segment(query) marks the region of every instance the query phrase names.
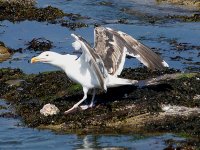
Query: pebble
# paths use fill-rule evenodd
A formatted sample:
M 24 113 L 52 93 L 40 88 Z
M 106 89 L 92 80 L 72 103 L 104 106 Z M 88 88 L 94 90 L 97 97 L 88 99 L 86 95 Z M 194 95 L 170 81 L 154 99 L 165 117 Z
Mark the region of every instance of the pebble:
M 44 105 L 42 109 L 40 111 L 41 114 L 45 116 L 50 116 L 58 114 L 60 111 L 54 104 L 47 103 L 49 104 Z
M 9 49 L 5 47 L 0 45 L 0 62 L 2 62 L 6 60 L 10 57 L 11 54 L 9 53 Z

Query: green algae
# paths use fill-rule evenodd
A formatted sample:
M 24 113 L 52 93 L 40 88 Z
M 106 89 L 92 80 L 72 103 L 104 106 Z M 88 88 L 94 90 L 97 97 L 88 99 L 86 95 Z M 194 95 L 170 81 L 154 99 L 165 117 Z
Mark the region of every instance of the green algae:
M 72 94 L 74 94 L 81 91 L 82 90 L 82 86 L 79 84 L 75 84 L 71 85 L 70 87 L 68 87 L 67 91 Z
M 185 73 L 183 74 L 179 74 L 181 75 L 177 78 L 179 79 L 184 78 L 188 78 L 186 79 L 191 78 L 197 75 L 197 73 Z

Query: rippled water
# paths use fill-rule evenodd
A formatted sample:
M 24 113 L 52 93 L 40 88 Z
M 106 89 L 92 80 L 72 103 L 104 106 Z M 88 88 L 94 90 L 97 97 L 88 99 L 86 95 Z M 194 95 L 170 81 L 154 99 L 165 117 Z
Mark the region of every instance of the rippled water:
M 157 52 L 161 53 L 162 57 L 169 63 L 170 67 L 176 68 L 185 71 L 188 66 L 193 66 L 193 63 L 187 63 L 186 59 L 192 58 L 192 62 L 199 62 L 199 50 L 194 50 L 190 49 L 183 51 L 174 50 L 170 44 L 170 40 L 174 39 L 181 43 L 187 43 L 190 45 L 199 45 L 200 34 L 199 23 L 184 23 L 168 24 L 170 23 L 162 25 L 146 25 L 133 24 L 129 25 L 117 24 L 109 24 L 105 26 L 107 26 L 128 33 L 141 41 L 145 44 L 152 48 L 158 49 Z M 11 23 L 7 21 L 4 21 L 1 23 L 3 27 L 0 28 L 0 32 L 5 32 L 4 34 L 0 34 L 0 39 L 7 45 L 12 48 L 21 48 L 25 49 L 27 42 L 32 40 L 33 38 L 37 38 L 44 37 L 49 40 L 53 42 L 54 48 L 53 46 L 52 51 L 56 51 L 62 53 L 71 53 L 73 49 L 71 45 L 73 39 L 71 38 L 70 34 L 74 32 L 81 35 L 87 39 L 91 43 L 93 43 L 93 25 L 87 28 L 81 29 L 77 29 L 76 31 L 72 31 L 64 27 L 58 25 L 26 21 L 15 24 Z M 20 53 L 15 53 L 11 59 L 4 62 L 0 63 L 0 67 L 6 67 L 21 68 L 24 72 L 29 73 L 36 73 L 44 71 L 54 70 L 58 68 L 38 63 L 33 65 L 29 62 L 32 57 L 40 53 L 32 51 L 24 50 L 26 52 Z M 126 63 L 126 67 L 130 67 L 139 66 L 140 64 L 137 60 L 133 59 L 127 59 Z M 185 58 L 180 61 L 172 60 L 169 58 L 179 56 Z M 15 33 L 15 36 L 12 35 Z
M 109 149 L 133 149 L 140 150 L 153 149 L 151 150 L 159 149 L 163 149 L 168 145 L 164 142 L 167 140 L 172 139 L 179 141 L 183 141 L 184 139 L 172 134 L 167 134 L 154 136 L 134 135 L 84 135 L 80 136 L 73 134 L 57 134 L 47 130 L 41 130 L 29 128 L 22 126 L 19 119 L 7 118 L 0 118 L 0 149 L 5 150 L 15 150 L 19 149 L 20 150 L 35 149 L 39 150 L 50 149 L 64 150 L 69 149 Z M 0 105 L 7 106 L 4 100 L 0 100 Z M 6 110 L 0 110 L 1 115 Z
M 54 47 L 50 50 L 62 53 L 71 53 L 72 49 L 71 45 L 72 39 L 69 35 L 73 32 L 81 35 L 87 39 L 90 43 L 93 43 L 93 25 L 89 24 L 97 23 L 126 32 L 133 36 L 152 48 L 155 48 L 169 64 L 172 67 L 186 71 L 188 67 L 199 67 L 193 63 L 199 61 L 199 50 L 189 49 L 185 51 L 175 51 L 170 43 L 171 40 L 175 40 L 181 43 L 198 46 L 200 42 L 200 30 L 199 23 L 164 22 L 166 23 L 151 24 L 144 21 L 142 14 L 149 14 L 157 16 L 163 16 L 167 14 L 191 14 L 193 12 L 182 7 L 177 8 L 177 7 L 166 5 L 158 5 L 152 0 L 147 2 L 144 0 L 124 0 L 123 3 L 119 0 L 111 0 L 112 4 L 111 6 L 104 6 L 98 5 L 99 1 L 93 0 L 44 0 L 38 0 L 38 6 L 43 7 L 50 5 L 57 7 L 69 13 L 80 13 L 81 15 L 90 17 L 91 19 L 84 21 L 90 25 L 88 28 L 82 28 L 75 31 L 70 30 L 57 24 L 50 24 L 45 22 L 27 21 L 12 23 L 8 21 L 4 21 L 0 22 L 0 41 L 2 41 L 8 46 L 15 49 L 20 48 L 25 49 L 22 53 L 16 53 L 8 60 L 0 64 L 0 68 L 5 67 L 20 68 L 27 73 L 36 73 L 44 71 L 57 70 L 57 68 L 39 63 L 33 65 L 29 63 L 29 60 L 40 52 L 26 50 L 26 43 L 34 38 L 46 37 L 45 38 L 53 42 Z M 162 149 L 166 147 L 165 140 L 169 139 L 184 140 L 184 139 L 172 134 L 167 134 L 156 136 L 126 135 L 91 135 L 81 136 L 70 134 L 64 135 L 53 133 L 47 130 L 40 130 L 28 128 L 20 125 L 21 124 L 19 119 L 7 118 L 0 118 L 0 149 L 81 149 L 110 148 L 133 149 L 157 149 Z M 126 67 L 140 66 L 141 64 L 137 61 L 133 59 L 128 59 L 126 62 Z M 138 10 L 143 13 L 130 14 L 121 11 L 122 8 L 133 10 Z M 127 18 L 130 22 L 130 24 L 118 24 L 117 21 L 121 18 Z M 175 57 L 180 56 L 185 58 L 179 61 L 173 60 L 170 57 Z M 0 101 L 0 105 L 5 105 L 5 101 Z M 188 62 L 191 57 L 192 60 Z

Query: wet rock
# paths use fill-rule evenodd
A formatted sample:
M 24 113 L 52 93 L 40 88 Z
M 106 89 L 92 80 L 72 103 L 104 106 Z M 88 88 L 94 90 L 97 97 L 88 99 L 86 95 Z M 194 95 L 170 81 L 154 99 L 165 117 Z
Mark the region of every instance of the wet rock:
M 154 16 L 149 14 L 145 12 L 141 12 L 141 11 L 129 8 L 122 8 L 121 10 L 122 12 L 127 14 L 130 15 L 131 15 L 138 18 L 138 19 L 142 19 L 141 20 L 151 24 L 153 24 L 164 20 L 164 18 L 162 17 Z
M 77 28 L 88 27 L 88 25 L 84 23 L 80 22 L 76 22 L 66 21 L 62 21 L 61 26 L 63 26 L 71 29 L 74 30 Z
M 75 21 L 83 19 L 91 19 L 89 17 L 85 16 L 81 16 L 80 14 L 66 13 L 65 12 L 65 16 L 67 16 L 70 20 Z
M 99 5 L 108 6 L 112 6 L 114 4 L 111 2 L 106 1 L 102 1 L 98 3 Z
M 8 109 L 6 108 L 8 107 L 0 105 L 0 110 L 4 109 Z
M 162 107 L 162 111 L 163 110 L 165 115 L 176 115 L 174 116 L 179 115 L 188 116 L 194 113 L 196 114 L 200 114 L 200 108 L 192 108 L 181 106 L 164 105 L 163 105 Z
M 36 1 L 34 0 L 0 0 L 1 4 L 3 2 L 7 2 L 13 4 L 11 3 L 15 4 L 19 4 L 27 6 L 30 6 L 36 4 Z
M 121 18 L 123 19 L 119 19 L 118 22 L 118 23 L 123 24 L 127 24 L 128 22 L 129 21 L 125 18 Z
M 190 66 L 186 67 L 186 71 L 187 70 L 190 72 L 200 72 L 200 67 L 198 66 Z
M 5 118 L 17 118 L 19 117 L 11 112 L 6 112 L 1 114 L 0 113 L 0 117 Z
M 36 51 L 45 51 L 50 50 L 53 46 L 52 42 L 51 41 L 44 38 L 34 38 L 34 39 L 27 43 L 26 45 L 28 45 L 27 49 L 33 50 Z
M 0 62 L 2 62 L 8 59 L 9 59 L 12 54 L 12 50 L 10 48 L 6 47 L 4 43 L 0 41 Z
M 171 60 L 178 61 L 182 60 L 184 58 L 180 56 L 174 56 L 176 57 L 171 57 L 170 56 Z
M 163 149 L 166 150 L 194 150 L 198 149 L 199 145 L 200 147 L 199 139 L 193 139 L 195 138 L 191 139 L 187 140 L 188 139 L 183 140 L 177 139 L 178 140 L 172 139 L 168 139 L 164 141 L 166 145 L 169 145 L 165 148 Z
M 148 23 L 153 24 L 158 23 L 162 23 L 171 22 L 173 19 L 173 21 L 190 22 L 199 22 L 200 20 L 200 14 L 198 13 L 194 13 L 194 14 L 189 16 L 187 15 L 165 15 L 161 16 L 163 15 L 158 16 L 160 15 L 155 15 L 140 11 L 141 10 L 137 10 L 130 8 L 122 8 L 121 10 L 122 12 L 127 14 L 136 17 L 141 20 Z
M 180 20 L 186 22 L 199 22 L 200 20 L 200 14 L 194 14 L 190 16 L 183 16 L 177 15 L 169 16 L 171 15 L 167 16 L 167 18 L 171 19 L 175 19 Z
M 9 80 L 5 82 L 7 84 L 12 87 L 13 86 L 17 86 L 18 87 L 22 85 L 25 81 L 26 80 L 16 79 L 12 79 L 14 80 Z
M 22 78 L 24 74 L 23 73 L 20 69 L 15 69 L 5 68 L 1 68 L 0 71 L 0 81 L 4 82 L 4 83 L 9 80 Z
M 171 45 L 173 50 L 183 51 L 188 50 L 200 50 L 200 46 L 198 45 L 192 45 L 189 43 L 180 43 L 175 39 L 167 39 L 166 42 L 167 42 Z
M 19 2 L 12 0 L 14 1 L 0 1 L 0 20 L 8 20 L 13 22 L 18 21 L 31 20 L 35 20 L 41 22 L 47 21 L 47 22 L 55 24 L 56 23 L 65 23 L 65 22 L 70 20 L 74 25 L 73 24 L 73 28 L 79 28 L 85 26 L 87 25 L 81 22 L 77 22 L 77 20 L 84 19 L 88 19 L 88 17 L 84 17 L 78 14 L 66 13 L 59 9 L 51 6 L 48 6 L 44 8 L 38 8 L 34 5 L 35 4 L 30 2 L 22 3 L 24 2 Z M 69 27 L 69 24 L 68 26 L 65 27 Z M 22 1 L 24 0 L 20 0 Z
M 167 132 L 165 131 L 172 132 L 181 133 L 187 135 L 193 136 L 195 137 L 199 137 L 200 131 L 198 127 L 196 127 L 200 125 L 199 117 L 198 113 L 197 115 L 194 114 L 186 117 L 184 116 L 166 116 L 162 119 L 158 119 L 153 121 L 154 120 L 148 120 L 150 121 L 146 123 L 145 128 L 150 131 L 158 131 Z
M 107 92 L 97 91 L 95 107 L 84 111 L 78 110 L 76 113 L 64 115 L 64 111 L 65 111 L 72 107 L 75 103 L 81 99 L 83 95 L 81 86 L 73 83 L 66 77 L 65 73 L 60 71 L 43 73 L 36 75 L 20 75 L 20 72 L 11 69 L 3 70 L 0 69 L 0 74 L 4 74 L 0 79 L 0 87 L 1 97 L 7 99 L 12 104 L 24 123 L 32 127 L 39 127 L 46 128 L 51 127 L 52 130 L 55 125 L 55 130 L 60 130 L 69 132 L 88 133 L 121 133 L 140 132 L 165 131 L 184 132 L 190 135 L 200 135 L 198 114 L 191 112 L 186 118 L 185 115 L 166 115 L 162 109 L 162 105 L 179 106 L 190 108 L 200 108 L 200 101 L 193 98 L 197 95 L 200 95 L 199 91 L 200 87 L 199 73 L 193 74 L 182 74 L 176 78 L 172 78 L 171 80 L 165 80 L 160 84 L 138 88 L 135 86 L 125 86 L 117 88 L 109 88 Z M 132 79 L 145 80 L 151 78 L 155 78 L 161 75 L 165 77 L 165 73 L 173 75 L 179 71 L 172 69 L 168 69 L 161 71 L 151 71 L 144 67 L 145 68 L 125 69 L 122 74 L 123 77 Z M 49 103 L 55 105 L 60 111 L 59 115 L 54 115 L 46 117 L 40 114 L 40 110 L 44 105 Z M 11 79 L 24 79 L 28 83 L 19 86 L 24 90 L 22 91 L 16 89 L 20 87 L 11 86 L 10 88 L 5 82 Z M 92 97 L 92 93 L 89 92 L 88 99 L 85 103 L 89 103 Z M 177 113 L 181 113 L 181 108 Z M 183 113 L 188 112 L 184 110 Z
M 193 7 L 199 9 L 200 9 L 200 2 L 197 0 L 156 0 L 156 2 L 161 3 L 162 2 L 167 3 L 165 2 L 178 5 L 183 5 L 190 8 Z
M 44 105 L 42 109 L 40 111 L 41 114 L 45 116 L 50 116 L 58 114 L 60 111 L 55 105 L 49 103 L 49 104 Z
M 200 94 L 199 96 L 198 94 L 194 96 L 193 99 L 196 100 L 200 100 Z
M 180 71 L 181 70 L 171 68 L 167 68 L 161 71 L 157 70 L 153 70 L 155 71 L 149 69 L 146 67 L 143 67 L 139 68 L 133 68 L 135 69 L 129 68 L 125 68 L 123 72 L 121 73 L 120 77 L 128 78 L 129 79 L 142 80 L 150 78 L 152 78 L 166 74 L 170 74 L 179 73 Z
M 1 11 L 0 9 L 1 14 L 0 16 L 0 20 L 7 20 L 15 22 L 16 21 L 20 21 L 28 19 L 29 20 L 46 21 L 52 21 L 58 18 L 62 18 L 64 15 L 64 13 L 60 10 L 56 8 L 49 6 L 45 8 L 36 8 L 33 4 L 19 3 L 9 2 L 5 1 L 7 2 L 2 2 L 0 3 Z
M 192 63 L 194 63 L 190 61 L 192 61 L 192 57 L 186 58 L 184 58 L 180 56 L 176 56 L 174 57 L 170 57 L 171 60 L 175 61 L 179 61 L 184 60 L 188 62 L 183 62 L 189 64 L 189 62 Z

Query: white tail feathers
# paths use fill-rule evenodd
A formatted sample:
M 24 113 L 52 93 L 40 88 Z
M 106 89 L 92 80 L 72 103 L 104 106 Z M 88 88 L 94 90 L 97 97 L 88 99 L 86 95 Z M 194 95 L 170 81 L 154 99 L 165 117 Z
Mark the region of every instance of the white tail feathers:
M 116 87 L 126 85 L 135 85 L 139 82 L 137 80 L 133 80 L 120 78 L 113 76 L 110 75 L 107 83 L 107 87 Z

